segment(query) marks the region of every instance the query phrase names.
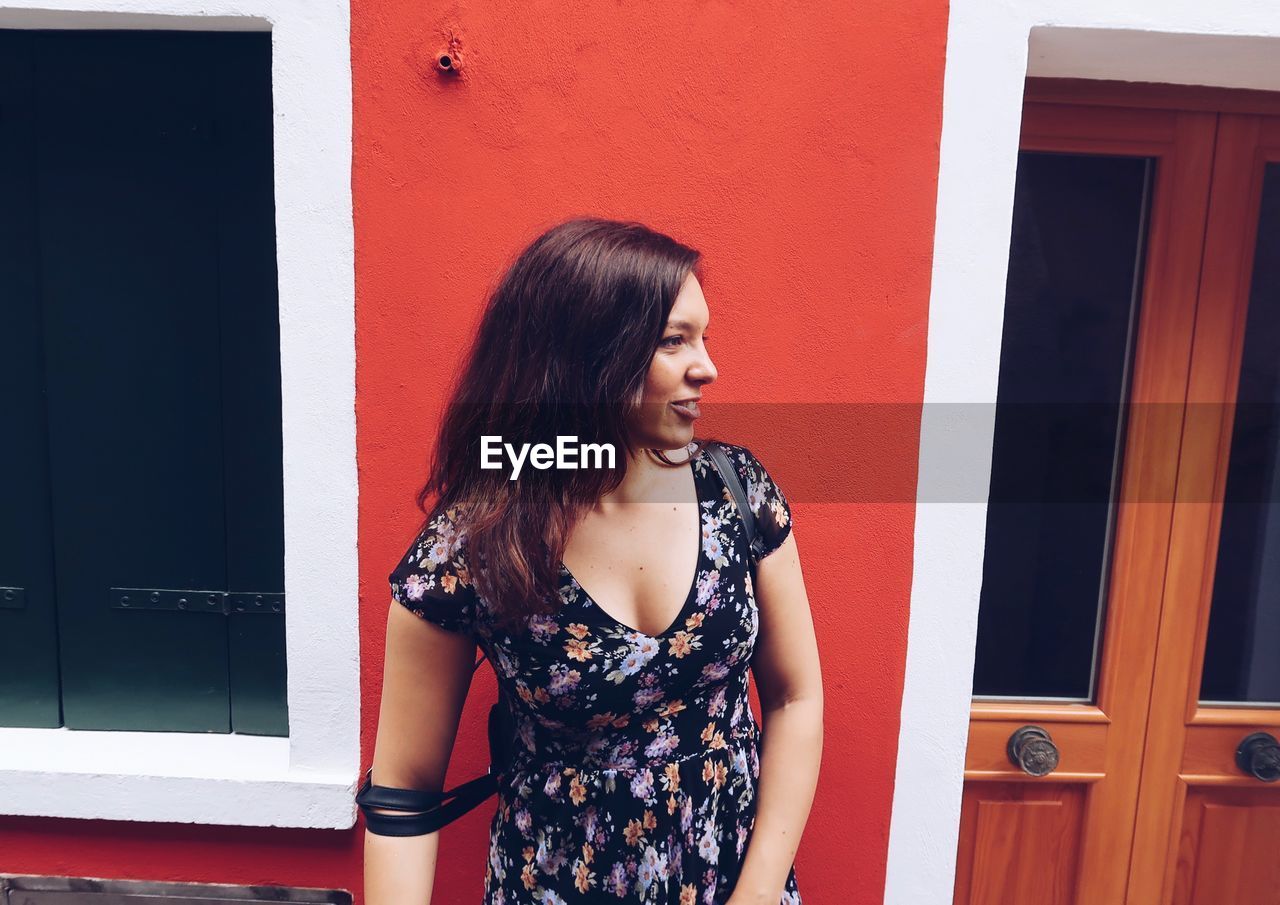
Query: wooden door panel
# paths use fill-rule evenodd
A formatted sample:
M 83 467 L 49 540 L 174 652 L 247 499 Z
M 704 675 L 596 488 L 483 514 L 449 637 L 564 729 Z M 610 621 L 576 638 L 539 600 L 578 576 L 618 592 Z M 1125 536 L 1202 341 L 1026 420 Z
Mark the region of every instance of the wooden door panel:
M 1198 786 L 1236 786 L 1255 790 L 1259 782 L 1256 778 L 1240 771 L 1235 760 L 1235 753 L 1243 738 L 1255 732 L 1269 731 L 1276 735 L 1276 727 L 1280 725 L 1280 710 L 1259 709 L 1233 713 L 1225 708 L 1212 713 L 1212 719 L 1193 718 L 1187 733 L 1179 776 L 1181 782 Z M 1276 849 L 1280 853 L 1280 840 Z
M 962 811 L 962 836 L 968 848 L 962 847 L 954 901 L 959 905 L 1022 905 L 1032 902 L 1042 905 L 1067 905 L 1074 901 L 1076 869 L 1084 810 L 1084 787 L 1073 784 L 1019 784 L 974 783 L 965 790 Z
M 1019 728 L 1030 723 L 1042 726 L 1049 723 L 1051 738 L 1060 751 L 1060 762 L 1051 775 L 1054 781 L 1092 782 L 1106 777 L 1109 721 L 1099 709 L 1082 705 L 1069 710 L 1069 705 L 1060 705 L 1056 710 L 1050 705 L 1040 705 L 1033 708 L 1009 708 L 1004 711 L 988 704 L 971 720 L 964 776 L 969 780 L 1016 782 L 1043 782 L 1041 778 L 1030 776 L 1011 762 L 1006 752 L 1008 739 Z
M 1277 855 L 1277 841 L 1280 837 L 1280 798 L 1247 790 L 1192 789 L 1186 798 L 1177 855 L 1174 905 L 1218 905 L 1227 901 L 1234 905 L 1273 905 L 1280 900 L 1280 859 Z

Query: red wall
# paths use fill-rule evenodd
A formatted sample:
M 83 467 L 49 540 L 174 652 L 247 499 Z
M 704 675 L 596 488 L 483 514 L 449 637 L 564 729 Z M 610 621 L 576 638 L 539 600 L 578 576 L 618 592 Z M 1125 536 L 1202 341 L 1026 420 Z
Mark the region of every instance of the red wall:
M 825 669 L 828 736 L 818 798 L 796 864 L 806 905 L 881 902 L 894 772 L 911 573 L 913 506 L 852 504 L 863 488 L 823 480 L 876 460 L 879 496 L 900 499 L 914 484 L 919 407 L 855 406 L 867 402 L 919 403 L 922 393 L 947 9 L 945 2 L 659 3 L 570 2 L 426 4 L 380 0 L 354 5 L 358 395 L 366 763 L 373 753 L 387 597 L 385 577 L 409 541 L 418 515 L 412 503 L 436 418 L 483 300 L 504 264 L 541 229 L 578 213 L 638 219 L 700 248 L 706 259 L 710 349 L 721 377 L 705 391 L 706 428 L 756 451 L 790 497 Z M 441 902 L 479 902 L 491 804 L 446 830 Z M 491 671 L 483 667 L 467 712 L 450 782 L 477 776 L 487 765 L 482 719 L 494 692 Z M 431 68 L 448 28 L 461 39 L 462 76 L 442 76 Z M 856 423 L 870 419 L 874 437 L 856 435 Z
M 790 498 L 824 666 L 827 707 L 825 756 L 818 795 L 796 864 L 805 905 L 868 905 L 881 902 L 895 764 L 910 586 L 918 407 L 922 394 L 947 11 L 944 0 L 642 3 L 591 2 L 453 3 L 355 0 L 352 11 L 361 615 L 363 765 L 371 761 L 377 720 L 389 574 L 420 517 L 413 504 L 437 416 L 485 295 L 510 257 L 542 229 L 568 216 L 588 214 L 641 220 L 699 248 L 705 255 L 712 353 L 721 377 L 706 392 L 706 431 L 753 448 Z M 362 826 L 345 832 L 0 818 L 0 871 L 361 889 Z M 479 902 L 491 800 L 445 831 L 437 903 Z M 458 782 L 486 769 L 483 717 L 494 692 L 491 672 L 483 668 L 467 709 L 449 781 Z M 432 67 L 450 32 L 460 39 L 461 75 L 440 75 Z

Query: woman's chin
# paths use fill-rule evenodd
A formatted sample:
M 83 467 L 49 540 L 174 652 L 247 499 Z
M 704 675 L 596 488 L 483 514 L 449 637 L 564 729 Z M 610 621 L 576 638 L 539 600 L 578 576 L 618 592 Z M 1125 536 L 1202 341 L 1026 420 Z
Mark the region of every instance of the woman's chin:
M 694 440 L 694 429 L 690 426 L 663 433 L 661 444 L 654 447 L 668 452 L 678 452 L 683 450 Z
M 694 438 L 694 432 L 692 426 L 682 428 L 667 429 L 659 432 L 650 433 L 638 444 L 639 448 L 646 448 L 666 452 L 679 452 L 687 448 Z

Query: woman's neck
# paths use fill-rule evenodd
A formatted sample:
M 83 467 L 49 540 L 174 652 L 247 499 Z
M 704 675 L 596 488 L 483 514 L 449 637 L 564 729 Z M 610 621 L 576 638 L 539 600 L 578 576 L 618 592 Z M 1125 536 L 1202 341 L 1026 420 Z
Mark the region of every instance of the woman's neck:
M 679 499 L 686 480 L 680 470 L 688 466 L 681 459 L 686 453 L 682 450 L 666 450 L 668 457 L 680 463 L 679 467 L 666 466 L 641 448 L 637 455 L 628 457 L 626 473 L 621 483 L 612 491 L 603 495 L 593 508 L 596 513 L 604 515 L 623 507 L 638 503 L 664 502 Z

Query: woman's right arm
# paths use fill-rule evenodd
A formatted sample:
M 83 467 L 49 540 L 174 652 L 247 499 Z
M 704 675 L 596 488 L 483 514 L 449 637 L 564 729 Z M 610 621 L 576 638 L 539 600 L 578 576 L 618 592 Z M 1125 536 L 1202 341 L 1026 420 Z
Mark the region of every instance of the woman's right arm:
M 372 768 L 372 782 L 377 785 L 440 792 L 475 664 L 475 642 L 471 636 L 442 629 L 393 601 L 388 615 L 383 686 Z M 440 832 L 400 837 L 377 835 L 366 829 L 364 852 L 364 905 L 430 905 Z

